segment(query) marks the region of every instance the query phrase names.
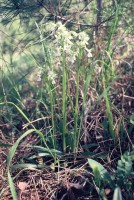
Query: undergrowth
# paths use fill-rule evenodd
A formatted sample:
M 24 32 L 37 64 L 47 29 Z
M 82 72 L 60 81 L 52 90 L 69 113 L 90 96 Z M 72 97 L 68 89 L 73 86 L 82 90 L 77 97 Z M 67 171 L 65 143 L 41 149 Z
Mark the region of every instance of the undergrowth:
M 119 64 L 115 54 L 118 52 L 118 46 L 121 42 L 120 37 L 116 41 L 116 45 L 113 47 L 118 26 L 121 20 L 121 7 L 115 0 L 115 12 L 106 42 L 102 40 L 102 49 L 98 52 L 98 46 L 93 46 L 88 31 L 79 31 L 69 30 L 64 24 L 59 21 L 56 23 L 47 23 L 44 29 L 43 21 L 39 24 L 35 21 L 35 25 L 40 45 L 37 44 L 39 51 L 35 52 L 31 44 L 25 54 L 30 58 L 30 68 L 21 72 L 17 78 L 16 70 L 13 66 L 13 55 L 10 55 L 10 62 L 8 63 L 3 59 L 3 67 L 1 67 L 0 106 L 0 114 L 1 139 L 0 146 L 6 148 L 10 147 L 7 157 L 7 168 L 8 183 L 14 200 L 21 199 L 24 191 L 28 189 L 29 178 L 26 174 L 32 173 L 32 177 L 34 181 L 33 187 L 35 191 L 45 191 L 45 200 L 50 199 L 73 199 L 111 199 L 115 200 L 128 199 L 133 199 L 134 179 L 133 167 L 134 154 L 133 150 L 134 146 L 134 138 L 133 134 L 134 130 L 133 97 L 133 69 L 132 65 L 122 61 Z M 6 190 L 2 184 L 0 195 L 2 197 Z M 38 54 L 40 51 L 43 56 L 41 62 Z M 45 30 L 50 34 L 45 38 Z M 123 71 L 126 66 L 129 72 Z M 37 195 L 34 199 L 41 199 Z M 6 188 L 7 190 L 7 184 L 5 180 Z M 47 178 L 43 178 L 46 174 Z M 24 188 L 20 188 L 23 184 Z M 21 192 L 19 193 L 17 187 Z

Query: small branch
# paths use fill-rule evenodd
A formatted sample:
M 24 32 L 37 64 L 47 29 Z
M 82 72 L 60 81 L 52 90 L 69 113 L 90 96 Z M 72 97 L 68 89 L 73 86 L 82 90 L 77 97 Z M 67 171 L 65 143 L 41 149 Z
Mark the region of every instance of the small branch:
M 54 16 L 61 20 L 66 21 L 64 22 L 74 24 L 82 26 L 86 26 L 90 28 L 93 28 L 98 27 L 108 21 L 112 20 L 114 16 L 113 14 L 112 16 L 111 16 L 108 18 L 104 20 L 99 23 L 95 24 L 89 24 L 83 23 L 79 22 L 81 23 L 70 21 L 73 19 L 67 19 L 63 17 L 58 16 Z

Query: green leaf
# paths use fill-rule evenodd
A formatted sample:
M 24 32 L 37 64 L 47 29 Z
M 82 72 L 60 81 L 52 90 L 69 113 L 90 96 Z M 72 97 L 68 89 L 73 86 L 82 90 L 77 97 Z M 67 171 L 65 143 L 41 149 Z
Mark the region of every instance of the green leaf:
M 29 129 L 31 130 L 26 131 L 14 144 L 11 148 L 8 155 L 7 160 L 7 167 L 9 168 L 13 157 L 18 146 L 21 140 L 31 133 L 36 131 L 33 129 Z
M 134 151 L 133 149 L 130 153 L 130 157 L 133 162 L 134 159 Z
M 134 125 L 134 114 L 132 114 L 130 118 L 130 122 Z
M 91 152 L 90 151 L 82 153 L 81 152 L 80 156 L 89 157 L 89 156 L 92 157 L 90 156 L 94 157 L 93 156 L 97 158 L 105 158 L 106 156 L 106 155 L 102 153 L 98 154 L 94 153 L 96 152 Z
M 29 130 L 22 135 L 14 144 L 11 148 L 8 155 L 7 160 L 7 166 L 8 176 L 8 180 L 10 188 L 12 194 L 13 200 L 17 200 L 18 198 L 17 199 L 17 194 L 15 190 L 14 184 L 10 173 L 10 165 L 13 158 L 15 154 L 15 152 L 21 140 L 25 137 L 36 130 L 32 129 L 31 129 Z
M 106 180 L 113 189 L 115 186 L 113 180 L 112 180 L 110 175 L 106 169 L 99 163 L 96 161 L 92 159 L 88 159 L 88 162 L 94 172 L 97 168 L 101 176 L 101 177 L 105 182 Z
M 114 191 L 113 200 L 122 200 L 122 198 L 121 191 L 119 187 L 117 187 Z
M 80 155 L 85 157 L 92 156 L 96 156 L 96 152 L 92 152 L 88 151 L 88 152 L 81 153 Z
M 17 194 L 15 189 L 13 181 L 9 170 L 8 171 L 8 180 L 10 187 L 11 192 L 13 199 L 14 200 L 18 200 Z
M 7 144 L 0 142 L 0 146 L 5 147 L 9 147 L 13 145 Z
M 40 152 L 44 152 L 49 153 L 47 154 L 53 157 L 52 155 L 55 154 L 58 156 L 62 156 L 63 154 L 63 152 L 55 149 L 51 149 L 51 153 L 50 154 L 50 150 L 47 148 L 40 146 L 35 146 L 37 145 L 33 146 L 35 145 L 29 145 L 30 148 L 33 148 Z
M 88 150 L 90 148 L 94 147 L 98 147 L 98 144 L 94 143 L 90 144 L 86 144 L 82 146 L 82 148 Z
M 12 166 L 13 171 L 14 170 L 19 169 L 27 169 L 25 168 L 30 169 L 44 168 L 49 168 L 49 166 L 42 164 L 36 164 L 26 163 L 24 164 L 19 164 Z
M 95 181 L 97 186 L 100 188 L 102 184 L 100 183 L 102 183 L 101 176 L 100 171 L 99 173 L 98 167 L 95 167 L 93 172 L 94 172 Z
M 118 161 L 117 170 L 116 169 L 115 174 L 117 181 L 117 185 L 121 187 L 125 186 L 126 183 L 129 176 L 130 176 L 132 169 L 132 159 L 130 153 L 131 152 L 126 152 L 121 156 L 121 160 Z
M 51 154 L 47 152 L 43 153 L 39 153 L 35 155 L 33 155 L 27 158 L 26 159 L 30 161 L 37 158 L 42 157 L 51 157 Z

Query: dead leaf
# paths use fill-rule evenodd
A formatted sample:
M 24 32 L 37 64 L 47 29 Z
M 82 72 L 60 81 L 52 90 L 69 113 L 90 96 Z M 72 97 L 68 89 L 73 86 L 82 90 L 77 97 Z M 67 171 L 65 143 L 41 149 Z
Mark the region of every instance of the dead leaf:
M 18 184 L 18 188 L 22 191 L 24 191 L 27 187 L 28 186 L 26 182 L 19 182 Z
M 110 194 L 111 190 L 111 189 L 106 188 L 105 191 L 106 196 Z

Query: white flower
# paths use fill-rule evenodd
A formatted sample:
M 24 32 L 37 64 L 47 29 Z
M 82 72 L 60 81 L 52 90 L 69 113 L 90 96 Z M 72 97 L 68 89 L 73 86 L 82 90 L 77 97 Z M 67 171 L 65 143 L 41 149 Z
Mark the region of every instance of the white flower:
M 88 35 L 84 32 L 80 32 L 78 35 L 79 39 L 80 40 L 85 42 L 86 44 L 89 40 L 89 39 Z
M 41 82 L 42 78 L 42 72 L 40 68 L 39 71 L 37 73 L 37 82 Z
M 70 31 L 70 32 L 74 39 L 75 38 L 78 36 L 78 35 L 79 34 L 74 31 Z
M 87 49 L 86 47 L 87 57 L 89 58 L 93 57 L 91 51 L 91 49 Z
M 76 31 L 71 31 L 66 28 L 65 25 L 60 22 L 54 24 L 55 31 L 54 33 L 55 39 L 53 45 L 54 43 L 53 50 L 54 54 L 53 58 L 53 62 L 55 69 L 59 69 L 62 68 L 62 58 L 63 54 L 65 55 L 66 59 L 66 64 L 69 66 L 74 66 L 74 64 L 76 61 L 79 55 L 81 49 L 85 52 L 86 52 L 88 58 L 91 58 L 92 56 L 91 50 L 87 47 L 89 39 L 89 37 L 84 31 L 79 33 L 74 32 Z M 48 74 L 48 78 L 54 83 L 55 83 L 56 74 L 52 71 L 51 70 Z
M 89 38 L 87 34 L 84 32 L 80 32 L 78 35 L 78 41 L 76 42 L 79 47 L 86 48 L 86 45 L 88 45 Z
M 56 79 L 57 77 L 56 72 L 55 74 L 53 70 L 49 70 L 48 73 L 48 80 L 49 80 L 53 83 L 51 84 L 55 84 L 56 83 Z
M 56 58 L 62 57 L 60 56 L 62 55 L 61 52 L 62 48 L 57 46 L 56 45 L 56 49 L 54 54 Z

